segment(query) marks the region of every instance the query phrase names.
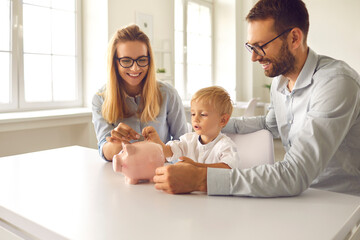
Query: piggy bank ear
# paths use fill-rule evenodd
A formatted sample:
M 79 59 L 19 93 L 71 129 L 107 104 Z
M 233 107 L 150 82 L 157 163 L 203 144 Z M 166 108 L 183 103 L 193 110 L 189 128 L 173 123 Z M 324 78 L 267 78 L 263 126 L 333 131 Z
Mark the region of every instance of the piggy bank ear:
M 135 149 L 136 147 L 134 145 L 130 144 L 123 144 L 123 148 L 124 152 L 128 154 L 129 155 L 131 155 L 135 153 Z

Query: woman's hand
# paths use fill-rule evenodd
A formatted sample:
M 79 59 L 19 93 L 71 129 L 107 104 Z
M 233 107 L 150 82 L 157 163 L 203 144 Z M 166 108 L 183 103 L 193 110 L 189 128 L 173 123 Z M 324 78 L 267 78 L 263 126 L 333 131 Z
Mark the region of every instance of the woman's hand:
M 134 131 L 131 127 L 124 123 L 119 123 L 119 125 L 111 131 L 111 136 L 106 138 L 107 142 L 115 143 L 121 144 L 122 142 L 127 143 L 128 143 L 132 140 L 137 140 L 141 137 L 140 136 L 135 130 Z

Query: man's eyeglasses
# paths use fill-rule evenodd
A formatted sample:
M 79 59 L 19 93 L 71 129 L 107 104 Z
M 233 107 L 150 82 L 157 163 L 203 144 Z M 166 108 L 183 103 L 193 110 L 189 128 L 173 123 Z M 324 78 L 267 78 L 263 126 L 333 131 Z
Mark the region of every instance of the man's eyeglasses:
M 117 61 L 118 59 L 120 65 L 124 68 L 129 68 L 133 66 L 134 62 L 136 62 L 139 67 L 145 67 L 149 65 L 150 61 L 150 56 L 140 56 L 140 57 L 136 59 L 131 59 L 133 58 L 127 57 L 117 58 Z
M 245 43 L 245 46 L 247 50 L 251 53 L 255 52 L 257 55 L 261 56 L 265 56 L 266 54 L 263 48 L 267 45 L 275 40 L 284 34 L 292 30 L 294 28 L 291 28 L 286 30 L 277 36 L 266 43 L 260 46 L 256 45 L 250 45 L 249 43 Z

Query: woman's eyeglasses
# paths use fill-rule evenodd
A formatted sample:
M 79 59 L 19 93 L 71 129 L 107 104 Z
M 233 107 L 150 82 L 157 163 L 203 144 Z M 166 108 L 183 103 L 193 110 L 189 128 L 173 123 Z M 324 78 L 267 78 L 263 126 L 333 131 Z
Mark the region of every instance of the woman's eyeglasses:
M 129 68 L 133 66 L 134 62 L 136 62 L 139 67 L 145 67 L 149 65 L 150 61 L 150 56 L 142 56 L 136 59 L 133 59 L 129 57 L 116 58 L 118 59 L 120 65 L 124 68 Z

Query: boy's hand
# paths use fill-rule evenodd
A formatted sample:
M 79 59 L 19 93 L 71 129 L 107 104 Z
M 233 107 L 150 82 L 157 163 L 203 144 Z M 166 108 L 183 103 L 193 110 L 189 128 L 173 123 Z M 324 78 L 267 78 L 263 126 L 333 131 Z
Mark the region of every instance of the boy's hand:
M 142 130 L 142 135 L 144 136 L 145 140 L 160 144 L 160 145 L 164 145 L 154 127 L 150 126 L 146 127 Z
M 181 161 L 181 163 L 188 163 L 194 165 L 196 165 L 195 161 L 194 161 L 191 159 L 187 157 L 183 156 L 179 158 Z
M 213 168 L 223 168 L 230 169 L 230 166 L 225 163 L 221 162 L 217 163 L 208 164 L 196 162 L 191 159 L 184 156 L 183 156 L 178 159 L 182 160 L 175 164 L 181 164 L 185 163 L 190 164 L 197 167 L 204 168 L 210 167 Z
M 193 165 L 199 167 L 205 167 L 201 165 L 203 164 L 200 164 L 187 157 L 183 156 L 179 158 L 181 161 L 182 162 L 178 162 L 179 164 L 184 163 L 192 164 Z

